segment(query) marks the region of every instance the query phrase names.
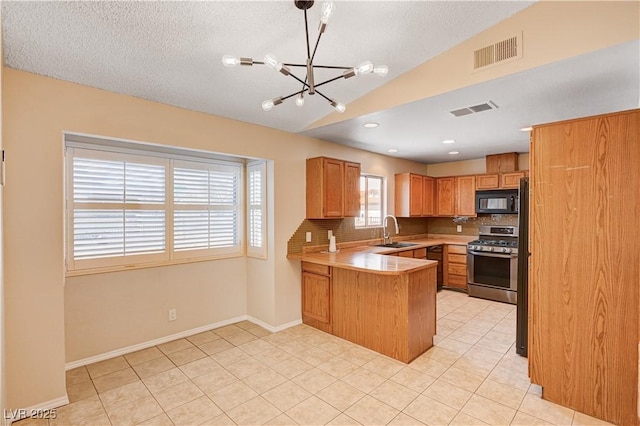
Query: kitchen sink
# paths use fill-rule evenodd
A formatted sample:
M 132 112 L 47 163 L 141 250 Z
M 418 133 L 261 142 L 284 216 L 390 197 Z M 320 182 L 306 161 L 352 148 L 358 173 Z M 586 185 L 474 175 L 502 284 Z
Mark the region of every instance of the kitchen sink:
M 392 243 L 382 244 L 376 245 L 377 247 L 396 248 L 402 248 L 414 246 L 419 244 L 411 243 L 396 242 Z

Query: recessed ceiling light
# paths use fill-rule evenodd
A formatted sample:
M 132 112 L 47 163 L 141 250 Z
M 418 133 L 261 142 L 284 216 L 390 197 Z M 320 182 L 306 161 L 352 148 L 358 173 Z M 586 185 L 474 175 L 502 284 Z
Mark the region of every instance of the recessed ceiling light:
M 527 132 L 528 132 L 532 131 L 532 127 L 523 127 L 525 128 L 521 128 L 520 131 Z
M 451 151 L 447 153 L 450 155 L 456 155 L 460 153 L 457 151 Z
M 393 148 L 391 148 L 387 150 L 387 152 L 392 153 L 396 153 L 400 150 Z
M 379 126 L 379 123 L 371 122 L 367 122 L 369 123 L 364 123 L 363 127 L 364 126 L 366 128 L 375 128 Z
M 455 143 L 455 140 L 451 139 L 447 140 L 443 140 L 442 143 L 445 144 L 450 144 Z

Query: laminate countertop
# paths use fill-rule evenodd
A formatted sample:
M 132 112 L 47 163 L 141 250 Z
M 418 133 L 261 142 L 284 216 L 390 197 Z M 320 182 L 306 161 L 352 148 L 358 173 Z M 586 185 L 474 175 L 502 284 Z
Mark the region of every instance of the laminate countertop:
M 447 238 L 405 239 L 398 237 L 394 241 L 414 244 L 408 247 L 395 248 L 389 247 L 379 247 L 375 245 L 363 245 L 341 248 L 335 253 L 324 251 L 290 254 L 288 258 L 311 263 L 346 269 L 392 275 L 407 273 L 437 265 L 437 261 L 388 255 L 399 252 L 446 244 L 453 244 L 464 245 L 476 237 L 456 237 Z

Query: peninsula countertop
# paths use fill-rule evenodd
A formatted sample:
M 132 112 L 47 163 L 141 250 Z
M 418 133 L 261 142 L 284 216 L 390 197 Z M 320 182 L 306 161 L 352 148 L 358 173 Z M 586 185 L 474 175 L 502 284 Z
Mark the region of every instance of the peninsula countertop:
M 411 246 L 398 248 L 388 247 L 380 247 L 375 245 L 365 244 L 339 248 L 338 252 L 317 251 L 302 253 L 289 254 L 287 258 L 328 266 L 381 274 L 397 275 L 435 266 L 437 261 L 388 255 L 403 251 L 412 250 L 446 244 L 465 244 L 476 237 L 452 236 L 444 236 L 440 238 L 428 238 L 412 239 L 408 237 L 399 236 L 393 240 L 400 242 L 411 243 Z

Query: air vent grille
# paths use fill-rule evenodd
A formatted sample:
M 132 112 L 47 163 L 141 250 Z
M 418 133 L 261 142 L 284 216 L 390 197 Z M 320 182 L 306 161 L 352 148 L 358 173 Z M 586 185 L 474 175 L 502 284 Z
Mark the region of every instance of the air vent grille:
M 462 108 L 450 111 L 450 113 L 457 117 L 459 117 L 471 114 L 498 108 L 498 107 L 493 101 L 488 101 L 484 103 Z
M 496 64 L 511 59 L 517 59 L 522 55 L 521 36 L 514 36 L 488 46 L 483 47 L 474 51 L 474 70 Z

